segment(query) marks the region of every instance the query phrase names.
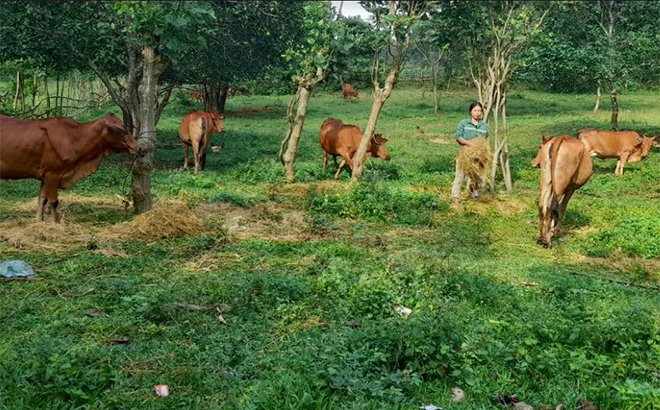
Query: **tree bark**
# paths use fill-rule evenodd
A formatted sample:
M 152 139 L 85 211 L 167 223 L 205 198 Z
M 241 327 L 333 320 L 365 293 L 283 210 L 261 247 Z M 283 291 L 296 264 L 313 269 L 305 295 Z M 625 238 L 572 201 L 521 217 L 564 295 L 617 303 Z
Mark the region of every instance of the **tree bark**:
M 141 151 L 136 158 L 132 171 L 133 176 L 132 187 L 133 204 L 135 213 L 139 214 L 148 211 L 152 208 L 151 185 L 150 172 L 153 165 L 153 153 L 156 141 L 156 126 L 157 86 L 158 78 L 167 65 L 165 58 L 157 53 L 151 46 L 145 46 L 142 51 L 142 77 L 139 87 L 139 119 L 140 127 L 137 139 Z
M 48 81 L 48 77 L 46 74 L 44 77 L 45 98 L 46 100 L 46 108 L 49 112 L 51 107 L 49 90 Z
M 616 87 L 612 87 L 610 95 L 611 103 L 611 127 L 615 132 L 618 128 L 618 118 L 619 108 L 617 98 L 617 92 Z
M 304 124 L 308 103 L 310 96 L 310 89 L 304 86 L 300 86 L 295 96 L 291 100 L 288 106 L 287 113 L 289 124 L 287 134 L 281 145 L 280 156 L 280 160 L 282 164 L 285 177 L 288 183 L 292 183 L 295 179 L 295 159 L 298 145 Z M 294 118 L 293 111 L 297 103 L 297 111 Z
M 601 99 L 601 89 L 599 85 L 597 88 L 597 97 L 594 109 L 593 110 L 593 111 L 595 114 L 598 110 L 600 105 Z
M 432 70 L 433 80 L 432 78 L 433 83 L 434 105 L 434 115 L 438 117 L 439 105 L 437 86 L 437 75 L 438 70 L 436 66 L 433 66 Z
M 357 182 L 361 177 L 363 171 L 363 167 L 365 162 L 367 149 L 374 134 L 379 114 L 384 104 L 389 97 L 395 84 L 396 84 L 399 70 L 402 61 L 399 55 L 394 57 L 390 71 L 386 78 L 384 87 L 380 88 L 376 85 L 374 94 L 374 98 L 369 118 L 360 144 L 353 158 L 353 165 L 351 183 Z
M 219 97 L 218 100 L 217 109 L 218 113 L 224 114 L 225 110 L 226 101 L 228 97 L 228 92 L 229 86 L 225 83 L 220 89 Z
M 16 110 L 19 95 L 20 89 L 20 81 L 21 83 L 20 71 L 17 71 L 16 78 L 16 87 L 15 94 L 12 106 L 12 110 Z
M 283 167 L 283 171 L 287 182 L 291 183 L 295 181 L 295 162 L 297 149 L 304 124 L 308 103 L 312 90 L 316 84 L 324 78 L 324 68 L 318 67 L 314 77 L 309 76 L 298 78 L 298 89 L 295 96 L 290 101 L 287 108 L 287 115 L 289 126 L 285 137 L 281 144 L 279 156 Z M 293 111 L 296 104 L 298 103 L 296 117 L 293 116 Z

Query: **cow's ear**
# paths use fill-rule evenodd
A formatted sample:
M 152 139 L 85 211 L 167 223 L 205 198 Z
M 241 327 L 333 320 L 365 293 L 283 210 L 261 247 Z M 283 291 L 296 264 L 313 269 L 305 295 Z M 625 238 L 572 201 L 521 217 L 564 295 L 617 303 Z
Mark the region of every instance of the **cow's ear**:
M 658 140 L 653 140 L 651 143 L 652 146 L 655 147 L 660 147 L 660 142 L 656 141 Z
M 107 126 L 108 130 L 114 133 L 121 134 L 129 134 L 129 133 L 126 126 L 124 125 L 117 125 L 113 124 Z

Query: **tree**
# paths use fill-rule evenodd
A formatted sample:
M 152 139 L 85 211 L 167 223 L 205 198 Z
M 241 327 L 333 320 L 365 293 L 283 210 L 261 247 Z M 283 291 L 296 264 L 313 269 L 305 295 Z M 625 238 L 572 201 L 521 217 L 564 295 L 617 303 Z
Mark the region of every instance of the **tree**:
M 520 54 L 540 32 L 540 27 L 549 10 L 548 4 L 538 4 L 519 1 L 503 1 L 482 3 L 472 2 L 455 5 L 452 11 L 459 26 L 465 31 L 457 35 L 463 40 L 470 75 L 478 93 L 479 100 L 484 108 L 484 120 L 488 121 L 491 111 L 494 115 L 493 145 L 493 162 L 491 172 L 491 192 L 495 191 L 495 180 L 498 163 L 500 164 L 506 188 L 509 193 L 512 189 L 508 145 L 506 117 L 506 96 L 509 80 L 516 66 Z M 469 23 L 476 19 L 487 23 L 482 28 L 474 28 Z M 503 135 L 500 135 L 499 122 L 501 118 Z
M 358 181 L 361 177 L 366 156 L 367 149 L 374 134 L 379 114 L 398 80 L 399 74 L 403 67 L 406 57 L 411 45 L 411 31 L 413 26 L 424 15 L 433 2 L 417 1 L 388 1 L 385 9 L 383 2 L 362 3 L 364 7 L 375 15 L 375 21 L 377 38 L 372 67 L 372 80 L 374 87 L 373 101 L 368 121 L 360 144 L 352 160 L 352 182 Z M 384 77 L 384 83 L 381 87 L 381 77 Z M 385 76 L 388 65 L 390 69 Z
M 10 55 L 21 56 L 38 52 L 41 58 L 59 61 L 73 57 L 80 63 L 87 66 L 100 78 L 115 102 L 122 110 L 124 122 L 136 132 L 141 151 L 133 166 L 132 195 L 135 213 L 140 213 L 151 209 L 150 171 L 152 167 L 156 136 L 155 126 L 169 98 L 171 86 L 159 91 L 158 78 L 169 64 L 178 64 L 184 44 L 206 45 L 198 30 L 202 22 L 215 16 L 206 2 L 133 2 L 129 1 L 107 2 L 13 2 L 3 6 L 12 18 L 10 22 L 19 40 L 9 42 L 15 46 L 6 50 Z M 11 37 L 11 31 L 3 31 L 2 34 Z
M 439 106 L 438 91 L 437 85 L 439 69 L 442 61 L 450 47 L 451 43 L 447 40 L 449 33 L 447 33 L 448 21 L 442 18 L 441 13 L 432 13 L 432 19 L 425 21 L 421 21 L 417 30 L 415 42 L 415 47 L 425 59 L 432 72 L 431 78 L 432 82 L 434 99 L 434 115 L 438 115 Z
M 297 91 L 290 101 L 287 108 L 288 127 L 286 135 L 282 142 L 279 157 L 283 167 L 284 174 L 288 182 L 293 182 L 295 178 L 295 161 L 298 144 L 303 127 L 310 95 L 314 86 L 324 78 L 329 59 L 331 33 L 330 28 L 333 18 L 329 2 L 310 2 L 305 5 L 305 17 L 303 23 L 306 28 L 307 35 L 304 42 L 292 45 L 285 54 L 285 58 L 297 66 L 297 72 L 293 79 L 297 86 Z

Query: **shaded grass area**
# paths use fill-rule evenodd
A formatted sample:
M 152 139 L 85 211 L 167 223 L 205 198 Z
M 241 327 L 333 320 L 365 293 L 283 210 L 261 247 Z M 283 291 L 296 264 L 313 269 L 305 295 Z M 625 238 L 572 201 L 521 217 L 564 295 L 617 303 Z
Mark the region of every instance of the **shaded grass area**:
M 0 408 L 137 408 L 160 409 L 183 408 L 314 408 L 411 409 L 430 403 L 449 409 L 502 408 L 495 396 L 515 394 L 533 406 L 565 404 L 572 409 L 580 396 L 594 402 L 602 409 L 655 408 L 660 404 L 660 340 L 658 234 L 658 152 L 627 167 L 623 177 L 613 177 L 614 160 L 595 160 L 595 175 L 574 197 L 565 218 L 566 232 L 549 251 L 535 245 L 538 171 L 527 167 L 542 135 L 574 132 L 586 126 L 607 127 L 608 112 L 591 113 L 592 96 L 565 96 L 519 91 L 508 96 L 514 193 L 466 201 L 463 212 L 447 208 L 456 147 L 451 137 L 456 123 L 465 116 L 471 93 L 457 90 L 442 94 L 440 117 L 432 117 L 432 97 L 414 88 L 402 88 L 388 101 L 377 126 L 388 141 L 392 162 L 369 160 L 363 183 L 348 188 L 348 172 L 331 182 L 334 165 L 322 172 L 317 130 L 327 115 L 364 127 L 370 103 L 366 92 L 360 100 L 345 103 L 337 93 L 319 93 L 311 100 L 299 151 L 296 185 L 284 185 L 276 155 L 286 124 L 283 97 L 242 96 L 229 100 L 224 134 L 214 134 L 213 143 L 226 145 L 218 155 L 209 151 L 206 170 L 195 176 L 190 169 L 181 171 L 182 151 L 176 133 L 179 119 L 190 107 L 176 102 L 167 108 L 159 125 L 159 144 L 152 184 L 157 201 L 181 200 L 202 217 L 205 231 L 199 235 L 158 241 L 105 237 L 99 233 L 131 218 L 117 196 L 130 191 L 129 157 L 107 157 L 97 173 L 78 182 L 64 198 L 65 229 L 92 232 L 77 239 L 34 235 L 33 244 L 18 246 L 4 235 L 35 212 L 37 181 L 0 181 L 0 258 L 25 260 L 34 266 L 40 278 L 0 282 Z M 656 95 L 641 93 L 621 97 L 621 127 L 653 132 L 660 109 Z M 226 234 L 222 227 L 240 214 L 247 230 Z M 447 393 L 456 385 L 468 392 L 465 402 L 456 405 Z M 171 397 L 156 397 L 152 385 L 169 384 Z M 414 312 L 405 320 L 391 307 L 406 306 Z M 100 309 L 108 315 L 88 318 L 88 309 Z M 127 345 L 109 342 L 121 336 L 131 339 Z M 223 319 L 221 324 L 215 307 L 223 305 Z

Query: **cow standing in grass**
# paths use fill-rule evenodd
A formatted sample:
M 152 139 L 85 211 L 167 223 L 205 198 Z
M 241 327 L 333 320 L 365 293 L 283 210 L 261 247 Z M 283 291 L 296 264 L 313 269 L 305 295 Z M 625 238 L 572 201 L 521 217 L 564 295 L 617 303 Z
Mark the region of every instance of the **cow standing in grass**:
M 348 83 L 344 83 L 346 84 L 343 84 L 342 93 L 345 101 L 346 100 L 351 98 L 349 97 L 353 97 L 358 98 L 358 93 L 357 91 L 353 89 L 352 85 Z
M 353 163 L 352 159 L 356 152 L 362 139 L 363 134 L 357 126 L 343 124 L 341 120 L 333 118 L 326 118 L 322 124 L 319 139 L 320 144 L 323 150 L 323 168 L 325 171 L 327 164 L 327 155 L 332 154 L 336 165 L 336 158 L 338 154 L 343 158 L 333 178 L 338 179 L 341 170 L 347 163 L 352 171 L 353 169 Z M 383 138 L 381 134 L 376 134 L 371 140 L 367 152 L 367 156 L 378 157 L 384 160 L 389 160 L 390 157 L 386 149 L 385 144 L 388 140 Z
M 539 231 L 537 242 L 547 247 L 551 247 L 551 239 L 555 234 L 559 235 L 562 221 L 568 202 L 575 191 L 586 183 L 592 174 L 593 164 L 587 148 L 576 138 L 565 134 L 555 138 L 545 137 L 539 147 L 537 155 L 530 164 L 535 167 L 540 167 L 540 197 L 538 206 L 539 218 Z
M 622 175 L 624 166 L 628 162 L 638 162 L 647 157 L 651 148 L 660 146 L 660 144 L 651 137 L 641 137 L 637 132 L 631 131 L 614 131 L 600 130 L 593 128 L 587 128 L 578 131 L 578 137 L 583 143 L 591 155 L 602 159 L 609 158 L 617 158 L 617 164 L 615 170 L 615 175 Z
M 45 204 L 50 204 L 53 222 L 59 222 L 58 205 L 58 189 L 65 189 L 74 185 L 78 180 L 96 172 L 103 157 L 116 153 L 138 154 L 139 145 L 122 120 L 110 113 L 93 121 L 82 123 L 68 117 L 55 117 L 42 120 L 26 120 L 0 115 L 0 179 L 19 179 L 30 178 L 42 181 L 39 196 L 37 219 L 43 220 Z
M 224 128 L 221 122 L 222 116 L 215 111 L 209 112 L 194 110 L 190 110 L 183 118 L 179 126 L 179 135 L 181 140 L 184 144 L 183 148 L 184 154 L 184 170 L 188 165 L 188 149 L 191 145 L 194 153 L 195 169 L 195 174 L 198 174 L 200 167 L 204 170 L 206 162 L 206 149 L 213 131 L 223 132 Z

